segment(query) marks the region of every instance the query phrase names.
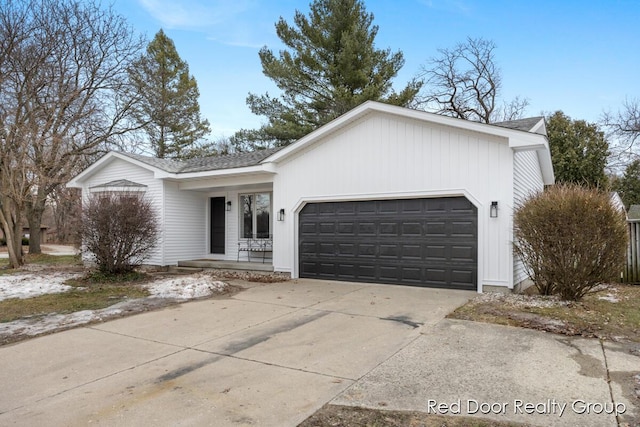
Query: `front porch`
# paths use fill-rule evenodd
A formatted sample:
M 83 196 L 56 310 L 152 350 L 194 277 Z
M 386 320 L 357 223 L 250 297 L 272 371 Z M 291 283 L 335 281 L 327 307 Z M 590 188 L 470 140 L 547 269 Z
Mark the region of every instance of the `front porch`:
M 252 271 L 273 272 L 274 270 L 271 260 L 267 260 L 265 263 L 259 262 L 235 261 L 203 259 L 190 260 L 178 261 L 178 267 L 202 268 L 213 269 L 231 270 Z

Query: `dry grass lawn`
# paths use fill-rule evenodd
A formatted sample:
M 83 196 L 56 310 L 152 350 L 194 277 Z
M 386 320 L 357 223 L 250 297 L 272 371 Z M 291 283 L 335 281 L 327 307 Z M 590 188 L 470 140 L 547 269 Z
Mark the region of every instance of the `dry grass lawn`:
M 640 286 L 619 284 L 614 284 L 601 287 L 597 292 L 588 295 L 580 302 L 563 302 L 554 297 L 544 297 L 536 295 L 496 294 L 484 294 L 475 298 L 449 315 L 452 318 L 485 322 L 543 330 L 561 334 L 605 339 L 606 340 L 640 342 Z

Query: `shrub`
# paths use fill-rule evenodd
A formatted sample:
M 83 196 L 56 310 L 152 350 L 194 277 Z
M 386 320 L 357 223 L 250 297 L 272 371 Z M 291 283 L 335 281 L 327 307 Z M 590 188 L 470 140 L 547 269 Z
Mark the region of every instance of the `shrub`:
M 93 255 L 99 271 L 109 275 L 120 275 L 131 271 L 149 257 L 157 241 L 158 231 L 157 221 L 151 203 L 138 194 L 126 193 L 101 193 L 90 196 L 85 205 L 82 214 L 82 222 L 80 231 L 83 247 Z
M 627 226 L 623 215 L 614 208 L 607 193 L 594 189 L 589 189 L 573 185 L 556 185 L 530 198 L 517 208 L 514 217 L 514 247 L 516 255 L 523 261 L 539 292 L 544 295 L 555 294 L 566 300 L 578 300 L 599 284 L 617 279 L 624 266 L 627 241 Z
M 0 238 L 0 246 L 6 246 L 6 239 L 4 238 Z
M 21 240 L 21 244 L 24 246 L 28 246 L 29 244 L 29 238 L 25 237 L 22 237 Z

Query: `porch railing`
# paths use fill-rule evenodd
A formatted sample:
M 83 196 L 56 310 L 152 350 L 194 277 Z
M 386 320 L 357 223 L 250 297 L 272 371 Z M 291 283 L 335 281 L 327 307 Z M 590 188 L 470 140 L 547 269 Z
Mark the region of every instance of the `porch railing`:
M 272 260 L 273 244 L 272 236 L 265 238 L 254 237 L 246 239 L 243 239 L 238 242 L 238 248 L 237 261 L 240 261 L 240 257 L 242 253 L 246 253 L 247 261 L 251 262 L 253 255 L 261 254 L 262 262 L 263 264 L 267 260 Z

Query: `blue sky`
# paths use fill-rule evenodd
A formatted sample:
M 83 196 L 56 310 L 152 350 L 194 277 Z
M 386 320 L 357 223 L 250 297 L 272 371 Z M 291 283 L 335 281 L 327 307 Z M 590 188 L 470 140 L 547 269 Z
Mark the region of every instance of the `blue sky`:
M 404 51 L 405 64 L 395 81 L 396 90 L 402 88 L 440 48 L 452 47 L 470 36 L 493 40 L 498 47 L 494 54 L 503 74 L 503 99 L 511 99 L 517 95 L 530 99 L 527 116 L 560 110 L 577 120 L 598 121 L 603 111 L 616 111 L 626 98 L 640 98 L 640 0 L 597 0 L 589 1 L 557 0 L 545 1 L 399 0 L 365 0 L 367 10 L 375 15 L 374 23 L 380 27 L 376 42 L 377 47 Z M 151 39 L 161 27 L 174 40 L 179 54 L 188 64 L 199 85 L 202 115 L 210 121 L 213 138 L 232 135 L 239 128 L 258 128 L 264 118 L 252 114 L 244 101 L 249 93 L 277 95 L 277 88 L 262 73 L 258 52 L 265 45 L 276 52 L 283 47 L 275 33 L 274 24 L 281 16 L 291 24 L 295 9 L 308 13 L 309 1 L 274 0 L 115 0 L 113 6 L 138 31 Z

